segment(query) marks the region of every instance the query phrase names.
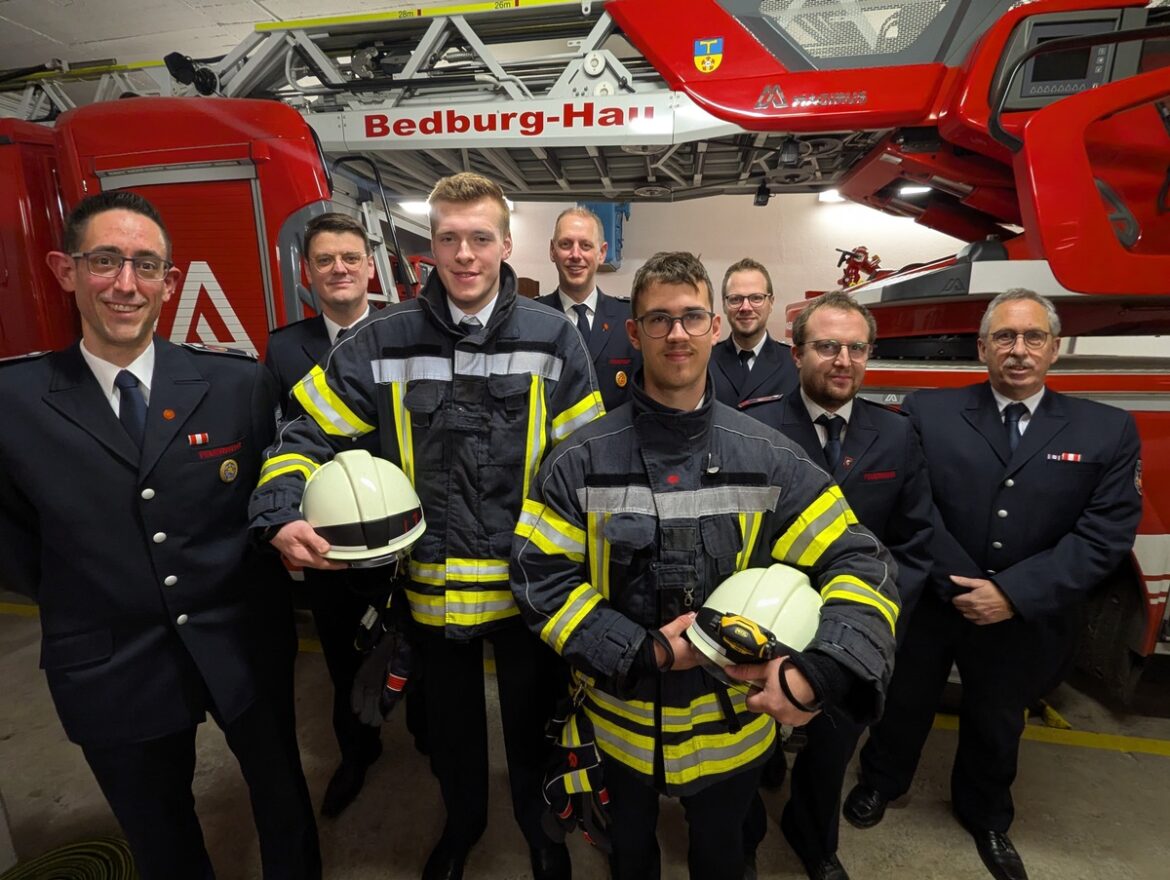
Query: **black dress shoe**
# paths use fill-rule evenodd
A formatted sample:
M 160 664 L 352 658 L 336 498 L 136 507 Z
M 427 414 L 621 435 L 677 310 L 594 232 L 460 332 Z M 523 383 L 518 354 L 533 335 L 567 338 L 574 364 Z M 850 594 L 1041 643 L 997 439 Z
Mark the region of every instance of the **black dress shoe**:
M 334 818 L 340 815 L 356 798 L 363 786 L 368 764 L 343 759 L 327 785 L 321 808 L 321 816 L 328 818 Z
M 881 821 L 889 801 L 880 792 L 861 784 L 854 786 L 847 796 L 843 805 L 842 813 L 845 819 L 853 826 L 862 829 L 873 827 Z
M 470 848 L 456 844 L 444 838 L 440 838 L 430 855 L 424 867 L 421 880 L 462 880 L 464 867 Z
M 998 880 L 1027 880 L 1027 874 L 1021 858 L 1006 833 L 994 831 L 973 829 L 969 828 L 980 856 L 989 873 Z
M 814 862 L 804 862 L 807 875 L 812 880 L 849 880 L 849 875 L 835 854 Z
M 540 847 L 530 847 L 530 858 L 533 871 L 534 880 L 571 880 L 571 863 L 568 849 L 565 844 L 550 843 Z

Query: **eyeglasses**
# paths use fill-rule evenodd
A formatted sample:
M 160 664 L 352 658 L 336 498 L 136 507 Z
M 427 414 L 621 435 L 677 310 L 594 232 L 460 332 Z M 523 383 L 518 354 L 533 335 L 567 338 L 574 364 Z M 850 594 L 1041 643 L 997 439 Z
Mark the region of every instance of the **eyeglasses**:
M 806 347 L 811 346 L 816 353 L 823 359 L 835 359 L 844 347 L 848 352 L 850 361 L 859 363 L 867 361 L 874 347 L 871 343 L 865 342 L 842 343 L 836 340 L 828 339 L 824 340 L 815 340 L 802 344 Z
M 1031 330 L 1021 332 L 1005 329 L 989 334 L 989 339 L 994 347 L 1001 350 L 1007 350 L 1014 347 L 1017 339 L 1022 337 L 1025 345 L 1028 349 L 1037 350 L 1043 348 L 1050 338 L 1051 334 L 1045 331 Z
M 332 269 L 339 257 L 347 268 L 357 268 L 368 258 L 366 253 L 349 252 L 340 254 L 319 254 L 311 258 L 311 263 L 317 271 L 324 272 Z
M 682 316 L 673 316 L 665 312 L 655 311 L 649 312 L 635 319 L 641 326 L 644 333 L 651 338 L 664 338 L 670 334 L 676 322 L 680 323 L 687 334 L 691 336 L 704 336 L 711 329 L 714 313 L 709 311 L 695 309 L 687 311 Z
M 737 309 L 742 306 L 745 300 L 754 308 L 758 308 L 764 304 L 765 300 L 772 299 L 773 295 L 769 294 L 754 293 L 749 295 L 728 295 L 723 298 L 726 305 L 733 309 Z
M 156 281 L 163 279 L 168 271 L 174 264 L 170 261 L 157 256 L 126 257 L 116 253 L 100 251 L 69 254 L 73 259 L 84 261 L 89 274 L 99 277 L 116 277 L 121 273 L 123 265 L 127 262 L 131 263 L 136 277 L 141 280 Z

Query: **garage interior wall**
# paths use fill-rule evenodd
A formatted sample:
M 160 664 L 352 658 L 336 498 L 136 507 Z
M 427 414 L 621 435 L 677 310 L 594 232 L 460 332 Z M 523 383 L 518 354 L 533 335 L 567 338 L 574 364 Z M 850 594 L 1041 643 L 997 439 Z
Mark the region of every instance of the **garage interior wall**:
M 668 204 L 634 203 L 625 223 L 621 270 L 598 273 L 598 286 L 605 292 L 628 297 L 635 272 L 651 255 L 660 250 L 687 250 L 700 254 L 717 290 L 727 267 L 743 257 L 752 257 L 765 265 L 772 277 L 776 298 L 769 329 L 775 338 L 784 338 L 784 304 L 802 299 L 806 291 L 835 289 L 843 271 L 837 267 L 838 249 L 851 249 L 863 245 L 881 257 L 882 268 L 899 268 L 907 264 L 926 262 L 953 254 L 965 243 L 919 225 L 910 219 L 893 217 L 855 203 L 820 203 L 816 194 L 784 194 L 773 196 L 766 207 L 753 206 L 751 196 L 718 196 Z M 509 261 L 519 276 L 537 279 L 542 294 L 555 289 L 557 275 L 547 253 L 556 215 L 574 203 L 543 203 L 517 202 L 512 218 L 513 254 Z

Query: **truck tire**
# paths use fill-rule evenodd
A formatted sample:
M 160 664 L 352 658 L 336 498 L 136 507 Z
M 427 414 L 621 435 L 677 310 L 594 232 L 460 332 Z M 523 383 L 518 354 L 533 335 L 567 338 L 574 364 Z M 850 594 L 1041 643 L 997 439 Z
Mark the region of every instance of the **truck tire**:
M 1139 589 L 1128 572 L 1117 572 L 1094 591 L 1084 611 L 1076 661 L 1077 668 L 1102 685 L 1105 698 L 1121 708 L 1128 708 L 1131 704 L 1144 667 L 1144 659 L 1130 648 L 1146 622 Z

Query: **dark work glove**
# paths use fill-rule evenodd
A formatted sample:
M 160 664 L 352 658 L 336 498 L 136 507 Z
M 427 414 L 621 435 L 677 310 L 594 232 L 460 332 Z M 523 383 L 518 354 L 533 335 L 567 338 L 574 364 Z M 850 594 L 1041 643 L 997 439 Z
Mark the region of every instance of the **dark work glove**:
M 612 852 L 609 830 L 608 793 L 604 786 L 601 757 L 595 743 L 592 725 L 582 709 L 578 708 L 565 718 L 563 707 L 557 720 L 564 719 L 560 733 L 553 745 L 553 752 L 543 784 L 543 794 L 549 809 L 542 818 L 542 828 L 553 842 L 563 842 L 567 834 L 580 827 L 586 839 L 604 852 Z
M 351 691 L 351 708 L 362 723 L 374 727 L 380 726 L 388 717 L 403 696 L 411 674 L 412 652 L 405 627 L 388 608 L 372 626 L 367 626 L 368 614 L 359 633 L 359 641 L 373 641 L 372 647 L 356 673 Z

